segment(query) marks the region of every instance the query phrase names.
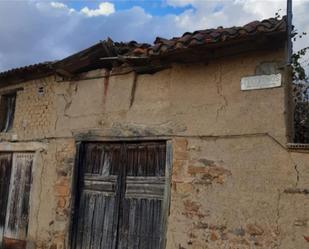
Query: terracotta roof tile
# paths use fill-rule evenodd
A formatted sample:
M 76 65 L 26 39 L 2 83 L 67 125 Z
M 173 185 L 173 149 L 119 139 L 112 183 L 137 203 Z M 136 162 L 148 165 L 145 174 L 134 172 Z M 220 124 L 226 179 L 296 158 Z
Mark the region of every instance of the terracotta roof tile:
M 173 39 L 156 38 L 154 46 L 150 46 L 147 50 L 147 54 L 151 56 L 159 55 L 181 49 L 191 48 L 195 46 L 211 44 L 220 43 L 220 44 L 229 40 L 241 38 L 241 39 L 246 38 L 252 37 L 256 35 L 263 34 L 267 34 L 275 32 L 286 32 L 286 21 L 284 16 L 281 20 L 274 18 L 266 19 L 262 21 L 254 21 L 247 24 L 241 27 L 237 27 L 225 28 L 219 27 L 216 29 L 210 29 L 200 30 L 193 32 L 188 32 L 184 33 L 181 37 L 171 38 Z
M 45 62 L 29 65 L 23 67 L 15 68 L 2 72 L 0 72 L 0 77 L 4 77 L 12 75 L 22 74 L 27 73 L 31 73 L 35 71 L 42 71 L 42 72 L 50 70 L 52 66 L 56 61 L 51 62 L 51 61 L 49 62 Z

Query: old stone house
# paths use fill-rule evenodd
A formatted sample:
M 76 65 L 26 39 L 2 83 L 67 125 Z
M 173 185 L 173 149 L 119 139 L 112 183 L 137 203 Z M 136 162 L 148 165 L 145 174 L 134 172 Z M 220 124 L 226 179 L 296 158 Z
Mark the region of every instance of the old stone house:
M 0 123 L 1 127 L 0 158 L 0 239 L 2 248 L 55 249 L 207 249 L 245 249 L 253 248 L 304 249 L 309 247 L 309 201 L 308 197 L 309 175 L 307 144 L 293 144 L 291 85 L 291 70 L 286 64 L 286 20 L 271 19 L 249 23 L 242 27 L 222 28 L 202 30 L 171 39 L 157 38 L 153 45 L 135 43 L 115 43 L 109 39 L 60 61 L 36 64 L 0 73 Z

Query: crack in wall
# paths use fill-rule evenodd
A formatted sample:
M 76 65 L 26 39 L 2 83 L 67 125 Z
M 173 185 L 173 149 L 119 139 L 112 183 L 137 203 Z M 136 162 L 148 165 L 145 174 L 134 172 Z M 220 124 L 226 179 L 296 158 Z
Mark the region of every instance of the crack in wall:
M 106 70 L 105 73 L 103 81 L 103 87 L 104 85 L 103 94 L 103 111 L 105 114 L 106 104 L 107 97 L 109 86 L 111 73 L 110 70 Z
M 299 188 L 287 188 L 289 189 L 285 189 L 284 192 L 286 194 L 301 194 L 308 195 L 309 193 L 309 189 Z
M 62 97 L 65 103 L 65 105 L 63 111 L 63 116 L 69 118 L 71 118 L 71 116 L 67 113 L 72 104 L 72 96 L 75 91 L 75 94 L 78 90 L 78 84 L 72 83 L 70 83 L 69 87 L 66 91 L 66 93 L 62 94 L 58 94 L 58 96 Z M 56 132 L 57 128 L 58 122 L 61 115 L 57 114 L 57 109 L 56 112 L 55 116 L 56 116 L 54 125 L 54 129 Z M 56 109 L 56 107 L 54 108 Z
M 296 175 L 295 188 L 297 188 L 300 180 L 300 172 L 298 168 L 298 166 L 293 159 L 291 154 L 288 152 L 289 158 L 294 167 L 294 171 L 296 172 Z
M 65 101 L 64 112 L 65 113 L 63 113 L 65 117 L 69 116 L 67 113 L 68 109 L 70 108 L 72 103 L 72 99 L 70 95 L 69 96 L 66 94 L 62 94 L 59 96 L 63 97 L 64 101 Z
M 59 118 L 59 117 L 56 113 L 56 118 L 54 126 L 54 131 L 58 130 L 57 129 L 57 126 Z
M 70 116 L 67 113 L 72 104 L 72 95 L 78 91 L 78 84 L 74 83 L 70 83 L 69 88 L 67 89 L 65 94 L 60 94 L 58 95 L 64 98 L 65 104 L 64 108 L 63 115 L 67 117 Z
M 300 179 L 300 173 L 298 169 L 298 165 L 296 164 L 294 164 L 294 168 L 296 172 L 296 180 L 295 187 L 297 187 Z
M 55 115 L 54 131 L 58 130 L 57 129 L 58 122 L 59 118 L 57 114 L 57 110 L 55 104 L 56 101 L 55 100 L 57 95 L 55 91 L 55 88 L 53 87 L 51 87 L 51 91 L 53 96 L 53 102 L 52 106 L 53 110 L 55 110 L 54 116 Z
M 282 241 L 281 240 L 280 227 L 279 223 L 280 217 L 280 209 L 281 193 L 279 189 L 278 191 L 277 205 L 276 216 L 276 228 L 278 239 L 278 241 L 277 248 L 280 249 Z
M 75 115 L 67 115 L 69 114 L 65 115 L 65 117 L 74 119 L 75 118 L 84 118 L 94 116 L 94 117 L 98 117 L 98 116 L 103 114 L 100 113 L 94 113 L 92 114 Z
M 131 108 L 134 102 L 135 98 L 136 91 L 137 85 L 137 74 L 138 73 L 134 72 L 134 76 L 133 81 L 131 92 L 130 99 L 130 104 L 129 109 Z
M 222 80 L 222 66 L 223 65 L 219 64 L 219 71 L 218 69 L 219 77 L 217 81 L 216 79 L 216 83 L 217 93 L 222 99 L 223 101 L 223 105 L 222 103 L 218 109 L 217 107 L 216 116 L 216 121 L 218 120 L 220 113 L 220 112 L 224 111 L 227 106 L 228 106 L 228 102 L 226 98 L 223 93 Z

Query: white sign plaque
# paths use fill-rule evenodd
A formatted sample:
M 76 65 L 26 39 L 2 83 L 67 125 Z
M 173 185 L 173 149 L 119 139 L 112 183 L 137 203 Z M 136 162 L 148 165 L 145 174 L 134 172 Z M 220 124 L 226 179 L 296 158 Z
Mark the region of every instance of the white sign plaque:
M 254 76 L 244 77 L 241 79 L 241 90 L 247 90 L 262 89 L 269 88 L 280 87 L 282 78 L 281 74 L 279 73 L 280 74 L 262 75 L 258 75 Z

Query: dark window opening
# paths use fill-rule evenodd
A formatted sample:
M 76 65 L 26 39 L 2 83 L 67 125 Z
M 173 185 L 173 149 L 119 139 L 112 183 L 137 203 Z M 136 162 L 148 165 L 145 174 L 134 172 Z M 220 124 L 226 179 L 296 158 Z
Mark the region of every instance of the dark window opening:
M 0 105 L 0 131 L 3 132 L 7 132 L 12 129 L 14 117 L 15 108 L 16 98 L 16 93 L 13 93 L 4 95 L 1 96 Z

